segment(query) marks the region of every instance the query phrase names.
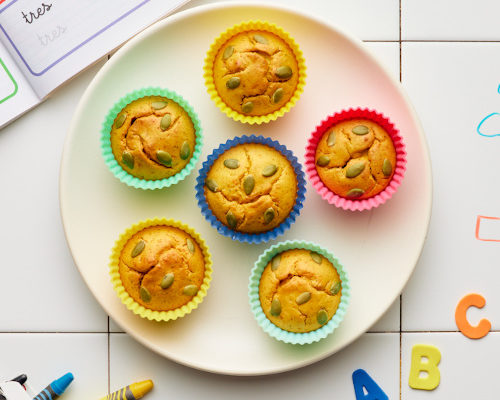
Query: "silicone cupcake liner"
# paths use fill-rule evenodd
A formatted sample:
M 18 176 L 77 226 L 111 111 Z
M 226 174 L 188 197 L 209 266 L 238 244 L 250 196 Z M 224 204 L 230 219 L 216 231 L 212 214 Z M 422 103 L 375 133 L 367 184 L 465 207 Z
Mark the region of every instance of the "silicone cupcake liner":
M 275 244 L 264 252 L 259 258 L 252 269 L 249 281 L 249 301 L 252 312 L 261 328 L 272 337 L 280 341 L 287 343 L 304 345 L 316 342 L 326 337 L 336 329 L 344 318 L 350 299 L 350 293 L 351 289 L 347 274 L 340 262 L 330 253 L 326 250 L 318 245 L 310 242 L 300 241 L 286 241 Z M 305 333 L 298 333 L 286 331 L 276 326 L 268 319 L 262 309 L 259 297 L 259 287 L 261 276 L 265 268 L 271 259 L 276 255 L 290 249 L 305 249 L 317 252 L 329 260 L 335 267 L 341 279 L 342 292 L 341 293 L 341 299 L 337 311 L 327 324 L 316 330 Z
M 205 59 L 204 70 L 204 77 L 208 93 L 215 103 L 217 107 L 223 111 L 226 115 L 236 121 L 251 124 L 258 124 L 267 123 L 274 120 L 282 116 L 292 108 L 296 103 L 304 89 L 306 74 L 306 69 L 304 57 L 302 52 L 294 40 L 289 34 L 281 28 L 271 23 L 254 20 L 238 24 L 228 29 L 218 36 L 211 46 Z M 271 32 L 278 36 L 286 42 L 292 50 L 298 63 L 299 78 L 296 89 L 293 96 L 285 105 L 275 112 L 266 115 L 258 116 L 250 116 L 239 113 L 226 105 L 219 95 L 215 87 L 213 76 L 213 61 L 219 50 L 224 43 L 236 34 L 249 30 L 261 30 Z
M 383 115 L 373 110 L 357 108 L 353 109 L 351 108 L 329 116 L 318 125 L 308 141 L 305 156 L 305 166 L 308 177 L 313 186 L 323 199 L 336 206 L 345 210 L 358 211 L 368 210 L 377 207 L 390 199 L 400 185 L 406 169 L 406 152 L 402 137 L 392 123 Z M 396 153 L 396 164 L 394 174 L 388 186 L 380 193 L 370 198 L 359 200 L 345 198 L 338 195 L 331 191 L 321 180 L 316 169 L 315 160 L 316 149 L 320 140 L 325 132 L 332 126 L 338 123 L 356 118 L 360 118 L 372 120 L 381 126 L 390 136 L 393 142 Z
M 205 242 L 196 231 L 180 222 L 168 219 L 155 218 L 139 222 L 133 225 L 120 235 L 113 248 L 109 263 L 111 281 L 115 290 L 123 304 L 130 310 L 141 317 L 157 321 L 165 321 L 174 320 L 192 312 L 192 310 L 196 309 L 206 295 L 211 282 L 212 266 L 211 256 Z M 157 311 L 149 309 L 138 303 L 130 296 L 123 286 L 119 272 L 119 259 L 122 249 L 131 236 L 144 228 L 159 225 L 165 225 L 178 228 L 186 232 L 194 238 L 203 252 L 205 264 L 205 276 L 202 284 L 196 296 L 189 302 L 178 309 L 167 311 Z
M 208 222 L 221 234 L 230 238 L 241 242 L 254 243 L 266 242 L 274 239 L 283 234 L 294 223 L 302 208 L 305 199 L 306 183 L 303 171 L 297 159 L 289 149 L 275 141 L 267 137 L 253 135 L 249 136 L 244 135 L 229 140 L 219 146 L 204 162 L 197 178 L 196 191 L 196 198 L 202 213 Z M 215 160 L 226 151 L 231 148 L 244 143 L 260 143 L 266 145 L 275 149 L 285 156 L 292 165 L 297 178 L 297 195 L 295 204 L 289 215 L 280 225 L 269 231 L 256 234 L 237 232 L 231 229 L 219 221 L 207 204 L 204 193 L 204 186 L 207 175 Z
M 181 181 L 191 173 L 199 159 L 202 147 L 202 130 L 200 121 L 197 115 L 189 103 L 176 93 L 167 89 L 156 87 L 146 87 L 127 94 L 115 103 L 108 113 L 102 126 L 101 135 L 101 150 L 106 164 L 115 177 L 125 184 L 136 188 L 153 190 L 171 186 Z M 116 115 L 127 105 L 133 101 L 146 96 L 161 96 L 166 97 L 176 102 L 187 112 L 193 123 L 195 130 L 196 137 L 195 146 L 192 156 L 188 164 L 180 171 L 171 177 L 158 180 L 148 180 L 138 178 L 130 174 L 122 168 L 115 158 L 111 148 L 110 132 Z

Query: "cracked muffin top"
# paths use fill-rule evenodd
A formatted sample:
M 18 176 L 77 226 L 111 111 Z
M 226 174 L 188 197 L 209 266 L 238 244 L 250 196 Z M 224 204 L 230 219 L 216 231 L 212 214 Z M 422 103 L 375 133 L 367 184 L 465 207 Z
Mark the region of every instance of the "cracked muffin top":
M 186 232 L 178 228 L 165 225 L 157 225 L 144 228 L 130 237 L 122 249 L 119 260 L 119 274 L 124 288 L 135 301 L 147 308 L 158 311 L 167 311 L 176 309 L 188 303 L 197 293 L 203 282 L 205 274 L 205 263 L 202 250 L 196 240 Z
M 333 192 L 340 196 L 350 199 L 363 199 L 375 196 L 387 187 L 394 173 L 396 162 L 396 152 L 391 137 L 382 127 L 373 121 L 362 119 L 354 119 L 338 123 L 325 132 L 318 144 L 315 157 L 316 168 L 321 181 Z
M 289 101 L 296 90 L 299 78 L 298 64 L 293 51 L 283 39 L 271 32 L 256 30 L 251 30 L 238 33 L 229 39 L 219 50 L 215 57 L 213 69 L 215 88 L 224 103 L 235 111 L 239 113 L 251 116 L 259 116 L 269 114 L 279 109 Z
M 205 182 L 204 193 L 208 205 L 218 220 L 231 229 L 239 232 L 250 233 L 258 233 L 268 231 L 273 229 L 284 221 L 293 209 L 297 195 L 297 179 L 293 167 L 286 157 L 277 150 L 264 144 L 256 143 L 244 143 L 231 148 L 226 151 L 217 158 L 208 172 Z
M 292 249 L 283 252 L 275 256 L 266 266 L 261 277 L 259 287 L 259 297 L 263 312 L 273 324 L 286 331 L 301 333 L 309 332 L 320 328 L 324 325 L 335 315 L 341 299 L 342 290 L 340 277 L 334 265 L 327 259 L 318 253 L 303 249 Z
M 163 179 L 172 176 L 184 168 L 188 163 L 191 157 L 195 146 L 196 138 L 195 128 L 187 112 L 176 102 L 165 97 L 157 96 L 147 96 L 133 101 L 123 108 L 116 117 L 112 126 L 111 135 L 111 146 L 115 159 L 126 172 L 140 179 L 153 180 Z

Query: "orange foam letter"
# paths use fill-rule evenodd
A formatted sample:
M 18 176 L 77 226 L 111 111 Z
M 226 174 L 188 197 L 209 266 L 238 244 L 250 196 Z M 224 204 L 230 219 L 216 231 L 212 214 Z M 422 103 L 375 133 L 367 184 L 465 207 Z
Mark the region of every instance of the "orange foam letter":
M 466 317 L 466 313 L 469 307 L 473 306 L 479 308 L 483 308 L 485 304 L 485 300 L 484 297 L 478 294 L 468 294 L 460 300 L 456 308 L 455 317 L 456 324 L 459 330 L 467 337 L 473 339 L 479 339 L 487 335 L 491 329 L 491 325 L 490 321 L 486 319 L 482 319 L 477 326 L 470 325 Z

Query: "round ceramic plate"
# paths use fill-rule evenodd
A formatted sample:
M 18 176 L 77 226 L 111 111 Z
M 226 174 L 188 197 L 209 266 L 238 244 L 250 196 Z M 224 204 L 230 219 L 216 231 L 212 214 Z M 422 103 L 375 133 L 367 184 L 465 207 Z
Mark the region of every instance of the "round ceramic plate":
M 63 153 L 60 181 L 60 205 L 67 240 L 76 264 L 89 288 L 107 313 L 127 332 L 146 346 L 168 358 L 195 368 L 224 374 L 255 375 L 286 371 L 312 363 L 338 351 L 356 339 L 380 318 L 400 293 L 415 267 L 426 236 L 430 216 L 432 191 L 430 162 L 424 136 L 411 105 L 399 85 L 358 41 L 324 21 L 282 8 L 248 4 L 226 3 L 196 8 L 173 16 L 152 26 L 126 44 L 103 67 L 83 95 L 72 122 Z M 205 140 L 201 161 L 224 141 L 237 135 L 252 134 L 268 136 L 284 144 L 303 160 L 307 138 L 316 125 L 329 114 L 350 107 L 370 107 L 388 116 L 402 132 L 408 151 L 407 173 L 399 190 L 387 203 L 371 211 L 351 212 L 338 209 L 321 199 L 309 184 L 304 208 L 296 223 L 279 240 L 292 239 L 313 241 L 330 250 L 345 266 L 352 284 L 352 298 L 345 319 L 332 335 L 318 343 L 303 346 L 280 343 L 264 333 L 253 318 L 248 302 L 247 286 L 251 268 L 261 253 L 275 242 L 257 245 L 238 243 L 217 233 L 202 216 L 195 200 L 195 181 L 197 170 L 176 186 L 154 191 L 137 190 L 119 182 L 105 166 L 99 146 L 100 128 L 108 110 L 124 94 L 145 86 L 161 86 L 181 94 L 194 108 L 201 119 Z M 213 255 L 214 269 L 212 285 L 205 300 L 197 310 L 182 319 L 165 323 L 150 322 L 131 313 L 119 300 L 112 287 L 108 273 L 108 262 L 111 249 L 119 234 L 137 221 L 153 217 L 176 218 L 192 227 L 204 237 Z M 217 108 L 206 93 L 202 72 L 205 53 L 214 39 L 227 27 L 251 19 L 259 19 L 278 24 L 293 36 L 303 51 L 308 69 L 305 90 L 296 106 L 283 117 L 267 125 L 257 126 L 244 125 L 230 120 Z

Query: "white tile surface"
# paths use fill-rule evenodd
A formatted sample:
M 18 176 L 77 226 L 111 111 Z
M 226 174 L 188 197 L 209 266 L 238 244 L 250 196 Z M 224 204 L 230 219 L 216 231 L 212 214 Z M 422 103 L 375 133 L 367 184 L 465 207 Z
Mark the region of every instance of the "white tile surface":
M 351 0 L 347 1 L 339 0 L 310 0 L 306 2 L 303 0 L 272 0 L 271 4 L 282 5 L 300 10 L 312 15 L 322 18 L 344 30 L 348 31 L 364 40 L 398 40 L 399 36 L 399 0 Z M 206 4 L 224 1 L 230 3 L 234 0 L 218 0 L 214 1 L 206 0 L 193 0 L 179 10 L 183 10 Z
M 387 69 L 387 70 L 395 79 L 399 81 L 400 71 L 400 64 L 399 43 L 375 42 L 364 42 L 367 47 Z
M 426 334 L 408 333 L 402 335 L 402 399 L 407 400 L 480 399 L 498 399 L 498 388 L 495 383 L 498 379 L 498 360 L 500 356 L 500 333 L 491 333 L 481 340 L 469 340 L 459 333 L 436 333 Z M 428 344 L 437 347 L 441 353 L 441 359 L 439 367 L 441 377 L 439 386 L 434 391 L 416 390 L 409 387 L 408 382 L 411 358 L 411 351 L 414 344 Z
M 0 240 L 3 255 L 2 262 L 0 301 L 2 308 L 0 331 L 105 331 L 107 327 L 106 317 L 91 295 L 80 276 L 73 262 L 65 241 L 59 212 L 58 193 L 58 179 L 60 158 L 65 134 L 77 103 L 87 85 L 103 63 L 85 72 L 55 93 L 50 99 L 0 131 L 0 178 L 2 185 L 0 200 L 1 218 Z
M 400 300 L 399 295 L 398 297 L 385 314 L 370 328 L 369 332 L 399 332 L 400 326 Z
M 500 143 L 500 137 L 487 138 L 476 134 L 476 127 L 484 116 L 494 111 L 500 111 L 500 95 L 497 90 L 500 79 L 500 43 L 489 44 L 467 43 L 403 43 L 403 82 L 419 114 L 428 138 L 433 168 L 434 190 L 433 212 L 428 239 L 418 266 L 403 294 L 402 308 L 403 330 L 455 330 L 454 313 L 457 302 L 467 293 L 476 292 L 483 294 L 487 303 L 486 308 L 480 313 L 491 316 L 500 314 L 500 294 L 497 283 L 500 278 L 498 263 L 499 243 L 478 241 L 474 238 L 477 215 L 499 216 L 498 200 L 500 195 L 499 186 L 491 182 L 498 182 L 498 151 Z M 500 319 L 491 319 L 494 329 L 500 328 Z
M 168 392 L 168 398 L 190 399 L 205 398 L 224 400 L 237 398 L 241 400 L 252 399 L 286 398 L 291 400 L 309 398 L 312 390 L 317 398 L 331 398 L 333 387 L 336 399 L 354 399 L 354 394 L 351 375 L 353 371 L 359 368 L 365 369 L 391 399 L 396 399 L 399 393 L 399 334 L 366 334 L 352 346 L 345 350 L 316 364 L 293 372 L 265 377 L 244 378 L 216 375 L 198 371 L 181 366 L 158 356 L 142 346 L 124 334 L 112 334 L 110 358 L 111 374 L 111 391 L 133 382 L 152 378 L 156 388 L 147 396 L 148 400 L 165 399 Z
M 458 0 L 401 0 L 402 20 L 402 38 L 416 40 L 500 40 L 500 26 L 498 22 L 498 16 L 500 12 L 500 2 L 496 0 L 476 0 L 472 1 Z
M 98 399 L 107 392 L 107 334 L 34 334 L 0 334 L 0 378 L 10 379 L 23 373 L 28 376 L 28 383 L 35 395 L 53 381 L 68 372 L 72 372 L 75 378 L 62 398 L 69 400 L 74 399 Z

